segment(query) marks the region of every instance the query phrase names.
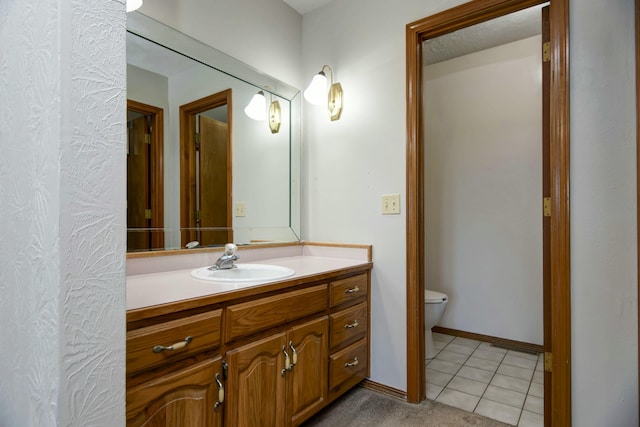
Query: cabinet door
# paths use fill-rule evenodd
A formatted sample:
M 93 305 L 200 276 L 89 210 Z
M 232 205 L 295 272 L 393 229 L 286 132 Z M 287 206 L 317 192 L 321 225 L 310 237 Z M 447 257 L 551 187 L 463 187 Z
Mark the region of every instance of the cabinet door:
M 289 330 L 287 346 L 291 352 L 295 351 L 296 355 L 295 359 L 296 363 L 286 375 L 287 381 L 288 414 L 287 418 L 293 426 L 297 426 L 307 419 L 321 408 L 327 400 L 328 384 L 328 317 L 323 317 L 295 327 Z
M 164 427 L 173 427 L 222 426 L 222 411 L 215 411 L 214 406 L 218 398 L 218 388 L 216 380 L 216 373 L 222 379 L 221 358 L 217 358 L 198 363 L 170 374 L 164 375 L 128 389 L 126 395 L 127 426 Z
M 285 366 L 285 356 L 283 352 L 287 343 L 284 332 L 251 343 L 228 352 L 227 357 L 228 369 L 227 392 L 228 398 L 226 403 L 225 422 L 226 427 L 253 427 L 266 426 L 281 427 L 285 425 L 285 378 L 282 373 Z

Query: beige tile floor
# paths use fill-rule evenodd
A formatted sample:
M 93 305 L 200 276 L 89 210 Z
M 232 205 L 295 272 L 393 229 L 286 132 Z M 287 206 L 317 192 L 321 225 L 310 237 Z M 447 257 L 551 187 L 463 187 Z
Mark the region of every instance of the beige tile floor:
M 427 360 L 426 371 L 427 398 L 512 425 L 526 427 L 543 426 L 544 391 L 543 382 L 543 355 L 513 351 L 491 346 L 489 343 L 437 333 L 433 333 L 434 344 L 438 353 L 434 359 Z

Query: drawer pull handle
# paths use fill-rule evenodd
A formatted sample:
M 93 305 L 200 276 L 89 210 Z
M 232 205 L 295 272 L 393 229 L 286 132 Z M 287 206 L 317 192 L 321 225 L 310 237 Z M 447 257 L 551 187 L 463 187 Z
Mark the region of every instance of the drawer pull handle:
M 345 290 L 345 294 L 350 294 L 358 292 L 360 289 L 359 290 L 359 286 L 356 285 L 354 288 L 350 288 Z
M 289 344 L 289 346 L 292 352 L 292 361 L 291 368 L 293 368 L 297 363 L 297 352 L 294 346 L 292 341 L 290 341 Z
M 286 348 L 283 344 L 282 349 L 282 351 L 285 357 L 285 367 L 281 372 L 281 376 L 285 377 L 286 372 L 291 370 L 292 368 L 290 358 L 287 352 L 286 353 Z
M 347 367 L 352 367 L 357 366 L 359 362 L 357 356 L 353 359 L 353 361 L 345 363 L 344 366 Z
M 224 401 L 225 395 L 224 387 L 221 381 L 220 380 L 220 374 L 216 372 L 215 376 L 215 380 L 217 384 L 218 388 L 218 400 L 215 404 L 214 406 L 214 410 L 217 411 Z
M 163 351 L 173 351 L 181 349 L 187 346 L 193 339 L 190 335 L 183 340 L 183 341 L 179 342 L 167 347 L 161 345 L 157 345 L 153 347 L 153 352 L 155 353 L 159 353 Z
M 349 329 L 356 328 L 359 324 L 358 320 L 356 318 L 353 323 L 349 324 L 345 324 L 344 327 L 345 329 Z

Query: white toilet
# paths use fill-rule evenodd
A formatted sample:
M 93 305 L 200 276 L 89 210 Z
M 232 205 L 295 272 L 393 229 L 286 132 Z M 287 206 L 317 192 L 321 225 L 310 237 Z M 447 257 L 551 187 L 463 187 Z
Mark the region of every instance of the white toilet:
M 446 294 L 430 290 L 425 290 L 425 311 L 424 315 L 425 321 L 425 335 L 426 359 L 431 359 L 435 357 L 437 353 L 436 349 L 434 347 L 431 328 L 437 325 L 440 321 L 444 313 L 448 298 Z

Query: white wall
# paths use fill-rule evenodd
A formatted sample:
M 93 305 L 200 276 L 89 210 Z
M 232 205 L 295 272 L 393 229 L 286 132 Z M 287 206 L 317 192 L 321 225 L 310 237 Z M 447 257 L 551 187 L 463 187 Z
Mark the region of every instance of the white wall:
M 324 62 L 333 66 L 345 92 L 345 110 L 339 122 L 329 122 L 324 112 L 305 107 L 305 173 L 303 229 L 307 240 L 372 242 L 374 261 L 372 292 L 372 380 L 405 390 L 406 384 L 406 334 L 405 215 L 384 217 L 379 214 L 380 194 L 400 192 L 404 205 L 406 137 L 405 124 L 405 24 L 462 3 L 448 0 L 429 2 L 410 0 L 392 4 L 379 0 L 335 1 L 303 18 L 303 57 L 305 85 Z M 571 195 L 573 406 L 574 425 L 582 427 L 608 425 L 632 426 L 638 424 L 637 309 L 636 297 L 635 148 L 633 57 L 633 0 L 604 1 L 583 0 L 571 2 Z
M 634 0 L 614 0 L 605 2 L 594 0 L 571 1 L 570 27 L 571 31 L 571 232 L 572 366 L 573 426 L 638 426 L 638 377 L 636 196 L 635 97 Z
M 339 121 L 331 122 L 323 108 L 305 104 L 303 133 L 304 151 L 303 169 L 306 179 L 303 189 L 303 236 L 305 240 L 368 243 L 373 244 L 371 343 L 371 380 L 406 391 L 406 219 L 404 210 L 406 178 L 406 97 L 405 24 L 464 2 L 408 0 L 392 4 L 381 0 L 335 1 L 303 17 L 303 57 L 305 86 L 324 63 L 332 66 L 344 90 L 344 110 Z M 402 207 L 400 215 L 380 215 L 381 194 L 400 193 Z
M 543 345 L 542 246 L 542 125 L 541 36 L 536 36 L 424 67 L 425 166 L 425 287 L 448 294 L 449 301 L 440 326 L 536 344 Z
M 294 87 L 301 87 L 301 68 L 300 55 L 302 42 L 300 36 L 301 32 L 302 18 L 297 12 L 281 0 L 218 0 L 214 1 L 204 0 L 177 1 L 172 0 L 145 1 L 139 12 L 164 23 L 223 52 L 228 54 L 245 63 Z
M 124 2 L 40 0 L 34 1 L 3 0 L 0 4 L 0 142 L 0 321 L 0 379 L 0 424 L 10 426 L 124 425 L 125 319 L 125 20 Z

